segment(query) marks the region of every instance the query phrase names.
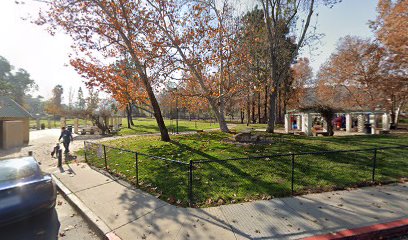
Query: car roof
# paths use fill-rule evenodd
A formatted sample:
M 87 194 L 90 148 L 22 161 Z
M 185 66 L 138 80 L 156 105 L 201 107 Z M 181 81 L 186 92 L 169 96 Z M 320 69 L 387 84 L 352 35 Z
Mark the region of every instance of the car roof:
M 38 164 L 35 158 L 31 156 L 27 156 L 29 157 L 22 157 L 6 159 L 0 159 L 0 168 L 2 167 L 19 168 L 26 165 L 37 166 L 38 166 Z
M 35 177 L 41 175 L 41 171 L 37 162 L 34 157 L 26 157 L 7 159 L 0 160 L 0 182 L 11 180 L 23 180 L 29 178 Z

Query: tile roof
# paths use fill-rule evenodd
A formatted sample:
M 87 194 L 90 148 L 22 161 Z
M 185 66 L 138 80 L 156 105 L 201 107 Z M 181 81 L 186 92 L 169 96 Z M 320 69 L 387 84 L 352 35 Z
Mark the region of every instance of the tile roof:
M 0 118 L 4 118 L 8 117 L 13 118 L 23 118 L 32 117 L 32 115 L 21 106 L 13 100 L 11 98 L 4 96 L 0 96 Z

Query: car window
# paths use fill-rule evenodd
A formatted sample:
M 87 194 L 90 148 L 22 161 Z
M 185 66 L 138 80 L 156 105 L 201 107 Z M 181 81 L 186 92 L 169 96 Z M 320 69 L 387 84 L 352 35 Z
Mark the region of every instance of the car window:
M 36 175 L 39 171 L 38 165 L 34 162 L 32 160 L 20 159 L 11 159 L 9 160 L 0 160 L 0 182 L 4 182 L 5 181 L 23 179 L 31 177 Z

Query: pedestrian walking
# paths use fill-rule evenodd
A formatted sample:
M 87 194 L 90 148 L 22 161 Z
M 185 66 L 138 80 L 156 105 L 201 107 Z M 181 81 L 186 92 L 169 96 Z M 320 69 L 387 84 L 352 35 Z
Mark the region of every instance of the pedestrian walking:
M 72 133 L 69 131 L 64 127 L 62 127 L 61 130 L 61 134 L 59 138 L 59 142 L 62 138 L 64 147 L 65 148 L 64 153 L 67 154 L 69 153 L 69 145 L 71 141 L 73 141 Z

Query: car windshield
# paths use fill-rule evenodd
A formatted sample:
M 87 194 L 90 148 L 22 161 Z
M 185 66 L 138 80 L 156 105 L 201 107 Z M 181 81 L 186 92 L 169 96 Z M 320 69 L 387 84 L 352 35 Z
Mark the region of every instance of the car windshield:
M 0 182 L 8 181 L 13 180 L 23 179 L 31 177 L 37 174 L 39 170 L 37 164 L 31 159 L 25 159 L 24 158 L 20 159 L 0 160 Z

